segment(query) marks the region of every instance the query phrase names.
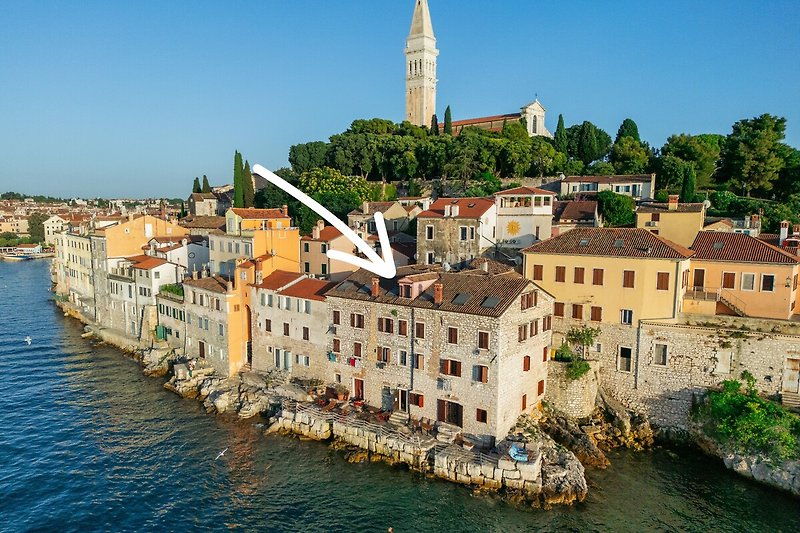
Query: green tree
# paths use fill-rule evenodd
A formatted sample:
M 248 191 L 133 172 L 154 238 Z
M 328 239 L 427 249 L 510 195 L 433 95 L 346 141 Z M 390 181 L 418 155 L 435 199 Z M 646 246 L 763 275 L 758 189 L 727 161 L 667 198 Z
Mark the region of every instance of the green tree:
M 593 328 L 586 326 L 579 327 L 581 328 L 574 327 L 569 330 L 566 335 L 567 341 L 581 347 L 581 356 L 585 359 L 588 353 L 588 348 L 593 345 L 596 338 L 601 334 L 601 330 L 598 328 Z
M 392 121 L 385 119 L 374 118 L 369 120 L 360 119 L 353 121 L 350 128 L 346 133 L 363 134 L 392 135 L 396 133 L 399 127 Z
M 48 217 L 48 216 L 42 213 L 32 213 L 28 218 L 29 232 L 31 241 L 38 243 L 45 241 L 44 222 Z
M 242 155 L 236 150 L 234 158 L 234 175 L 233 179 L 234 183 L 234 196 L 233 207 L 240 208 L 245 207 L 244 202 L 244 193 L 243 172 Z
M 563 115 L 559 114 L 557 126 L 554 136 L 554 147 L 557 151 L 562 153 L 567 154 L 567 150 L 568 142 L 567 135 L 564 123 Z
M 604 161 L 596 161 L 584 168 L 584 174 L 588 175 L 601 176 L 605 176 L 614 175 L 615 171 L 614 167 L 611 163 Z
M 590 122 L 585 121 L 580 125 L 572 126 L 567 129 L 568 147 L 568 156 L 581 160 L 587 166 L 592 162 L 605 157 L 611 146 L 611 141 L 610 137 L 607 133 Z
M 210 184 L 206 175 L 203 175 L 202 186 L 201 192 L 204 193 L 211 193 L 212 191 Z
M 750 119 L 743 119 L 733 125 L 732 132 L 726 137 L 720 152 L 720 164 L 715 176 L 718 182 L 726 183 L 736 192 L 748 196 L 755 190 L 762 192 L 770 191 L 783 166 L 784 162 L 779 153 L 779 146 L 785 135 L 786 119 L 766 114 Z
M 619 128 L 615 141 L 616 144 L 623 138 L 627 137 L 631 138 L 640 143 L 641 141 L 639 133 L 637 124 L 630 118 L 625 118 Z
M 197 176 L 194 180 L 192 192 L 194 193 L 198 193 L 202 192 L 200 182 L 198 177 Z
M 783 167 L 780 172 L 778 178 L 774 184 L 773 191 L 777 197 L 784 198 L 790 195 L 800 193 L 800 151 L 792 147 L 785 144 L 779 144 L 778 149 L 779 155 L 783 161 Z
M 294 171 L 300 173 L 324 166 L 326 162 L 328 145 L 320 140 L 307 143 L 290 146 L 288 159 Z
M 247 160 L 242 173 L 243 195 L 243 199 L 244 207 L 250 208 L 254 206 L 254 197 L 255 193 L 254 188 L 253 179 L 249 163 Z
M 635 203 L 632 197 L 618 194 L 611 191 L 602 191 L 597 194 L 597 198 L 599 210 L 603 217 L 605 226 L 610 227 L 614 227 L 629 226 L 635 223 Z
M 430 128 L 430 134 L 434 136 L 440 135 L 439 134 L 439 132 L 438 119 L 436 114 L 433 114 L 432 116 Z
M 684 167 L 684 173 L 682 178 L 682 182 L 680 196 L 680 201 L 686 203 L 693 202 L 695 198 L 696 176 L 694 165 L 690 163 Z
M 566 154 L 558 151 L 549 140 L 541 136 L 536 136 L 531 138 L 531 166 L 529 172 L 530 175 L 542 177 L 554 175 L 557 171 L 562 170 L 566 164 Z
M 656 185 L 657 189 L 664 189 L 671 193 L 677 193 L 683 184 L 684 177 L 687 173 L 689 168 L 693 167 L 693 163 L 687 162 L 680 158 L 672 155 L 667 155 L 659 158 L 657 162 L 656 177 Z
M 649 160 L 649 155 L 642 143 L 631 136 L 626 135 L 618 138 L 612 147 L 609 156 L 609 160 L 613 165 L 614 170 L 619 174 L 639 174 L 644 173 L 647 168 Z
M 446 135 L 453 135 L 452 124 L 452 118 L 450 106 L 449 105 L 446 107 L 445 114 L 443 133 Z
M 670 136 L 660 151 L 661 158 L 669 156 L 676 157 L 686 162 L 693 163 L 697 176 L 697 186 L 702 189 L 710 187 L 712 175 L 714 174 L 719 157 L 721 145 L 725 138 L 724 136 L 715 134 L 704 134 L 696 135 L 681 134 Z M 655 168 L 661 167 L 660 163 L 656 163 Z

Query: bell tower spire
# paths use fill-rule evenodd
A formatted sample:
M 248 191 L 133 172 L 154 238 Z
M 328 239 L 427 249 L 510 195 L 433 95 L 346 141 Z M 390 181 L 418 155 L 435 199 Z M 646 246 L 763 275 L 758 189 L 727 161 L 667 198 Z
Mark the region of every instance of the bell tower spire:
M 415 0 L 415 8 L 405 50 L 406 62 L 406 120 L 418 126 L 430 126 L 432 117 L 436 111 L 436 63 L 439 52 L 436 47 L 436 43 L 427 0 Z

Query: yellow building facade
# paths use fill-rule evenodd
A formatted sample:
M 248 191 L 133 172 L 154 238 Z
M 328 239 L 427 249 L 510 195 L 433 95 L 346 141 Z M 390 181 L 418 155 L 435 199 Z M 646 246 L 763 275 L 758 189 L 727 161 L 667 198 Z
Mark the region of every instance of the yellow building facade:
M 703 230 L 705 219 L 705 206 L 701 203 L 678 203 L 678 195 L 670 195 L 668 203 L 648 203 L 640 205 L 636 210 L 636 228 L 644 228 L 659 236 L 686 247 L 691 245 L 699 231 Z

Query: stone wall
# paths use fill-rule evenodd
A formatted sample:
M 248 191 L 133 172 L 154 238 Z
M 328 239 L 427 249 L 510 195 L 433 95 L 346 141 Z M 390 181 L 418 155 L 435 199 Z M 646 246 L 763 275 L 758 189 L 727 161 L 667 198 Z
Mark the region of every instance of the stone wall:
M 590 361 L 591 370 L 580 378 L 573 380 L 566 376 L 569 363 L 551 360 L 548 364 L 546 401 L 559 411 L 577 419 L 589 417 L 594 410 L 598 391 L 598 382 L 595 374 L 601 365 L 598 361 Z

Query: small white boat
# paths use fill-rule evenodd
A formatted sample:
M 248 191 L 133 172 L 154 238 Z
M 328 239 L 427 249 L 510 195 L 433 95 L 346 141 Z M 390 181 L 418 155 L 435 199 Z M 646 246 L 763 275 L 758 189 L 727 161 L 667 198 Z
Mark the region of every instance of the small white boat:
M 30 336 L 26 336 L 24 339 L 24 341 L 28 344 L 26 345 L 31 345 L 32 343 L 32 338 Z

